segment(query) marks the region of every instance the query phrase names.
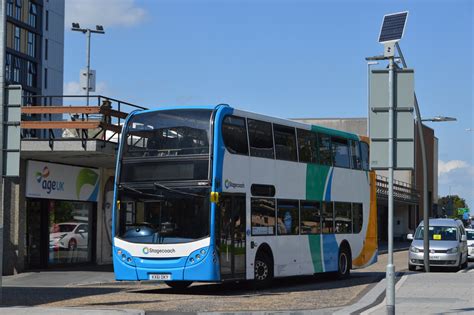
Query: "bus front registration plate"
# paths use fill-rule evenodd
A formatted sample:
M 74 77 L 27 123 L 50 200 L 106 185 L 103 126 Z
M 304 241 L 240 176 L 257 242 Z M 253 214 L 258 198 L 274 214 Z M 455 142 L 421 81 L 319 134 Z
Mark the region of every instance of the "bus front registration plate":
M 171 275 L 169 274 L 149 274 L 149 280 L 156 280 L 167 281 L 171 280 Z

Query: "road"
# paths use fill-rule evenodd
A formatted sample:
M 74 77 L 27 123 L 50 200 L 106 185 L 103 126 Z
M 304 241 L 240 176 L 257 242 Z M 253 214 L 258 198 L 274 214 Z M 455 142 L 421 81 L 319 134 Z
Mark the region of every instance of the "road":
M 355 302 L 385 275 L 385 270 L 387 255 L 380 255 L 377 263 L 364 269 L 352 271 L 352 276 L 346 280 L 335 280 L 329 275 L 320 275 L 312 277 L 298 277 L 275 280 L 271 288 L 256 292 L 249 283 L 196 284 L 185 290 L 179 291 L 171 289 L 163 284 L 137 283 L 130 284 L 114 283 L 108 283 L 61 287 L 45 287 L 41 288 L 27 287 L 10 287 L 4 289 L 4 305 L 22 305 L 50 307 L 59 307 L 78 306 L 90 308 L 118 308 L 141 309 L 151 311 L 177 311 L 181 312 L 204 311 L 265 311 L 319 309 L 341 307 Z M 394 253 L 394 261 L 398 271 L 406 271 L 407 265 L 407 251 Z

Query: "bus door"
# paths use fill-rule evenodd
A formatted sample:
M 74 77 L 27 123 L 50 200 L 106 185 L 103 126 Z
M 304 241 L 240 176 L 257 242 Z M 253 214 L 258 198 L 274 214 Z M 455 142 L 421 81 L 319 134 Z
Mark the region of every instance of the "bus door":
M 246 220 L 245 195 L 239 194 L 223 194 L 220 203 L 219 237 L 220 261 L 221 275 L 222 279 L 234 279 L 245 278 L 246 254 Z

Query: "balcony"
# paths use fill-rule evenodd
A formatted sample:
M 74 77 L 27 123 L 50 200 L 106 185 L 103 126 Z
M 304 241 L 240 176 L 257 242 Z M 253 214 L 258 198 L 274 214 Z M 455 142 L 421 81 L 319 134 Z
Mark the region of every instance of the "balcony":
M 394 200 L 400 202 L 412 204 L 419 204 L 420 195 L 419 191 L 412 187 L 412 185 L 408 183 L 396 180 L 393 180 L 393 188 Z M 377 198 L 380 199 L 388 200 L 388 190 L 389 182 L 387 177 L 379 175 L 378 174 L 376 178 L 377 192 Z

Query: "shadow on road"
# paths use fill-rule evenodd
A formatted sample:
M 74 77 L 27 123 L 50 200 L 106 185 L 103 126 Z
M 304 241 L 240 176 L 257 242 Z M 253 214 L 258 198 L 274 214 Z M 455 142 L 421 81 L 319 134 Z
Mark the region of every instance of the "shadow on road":
M 334 275 L 328 274 L 320 274 L 313 276 L 295 277 L 280 279 L 275 279 L 270 288 L 262 290 L 254 290 L 252 282 L 247 281 L 235 282 L 228 282 L 217 284 L 196 284 L 186 289 L 181 290 L 169 288 L 144 289 L 132 290 L 128 293 L 145 294 L 165 294 L 188 295 L 232 296 L 240 295 L 244 296 L 249 296 L 279 295 L 283 293 L 294 292 L 325 290 L 362 285 L 378 282 L 385 276 L 385 272 L 372 272 L 368 273 L 353 273 L 349 279 L 339 280 L 335 280 Z

